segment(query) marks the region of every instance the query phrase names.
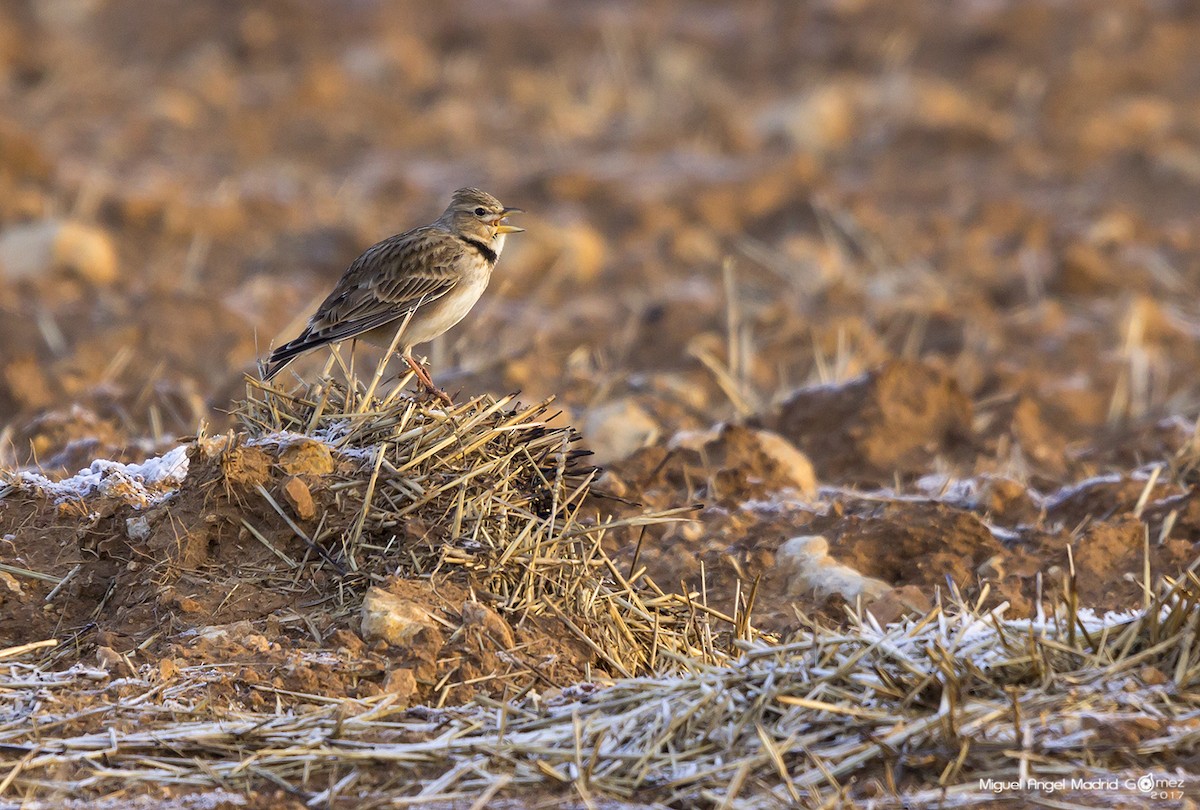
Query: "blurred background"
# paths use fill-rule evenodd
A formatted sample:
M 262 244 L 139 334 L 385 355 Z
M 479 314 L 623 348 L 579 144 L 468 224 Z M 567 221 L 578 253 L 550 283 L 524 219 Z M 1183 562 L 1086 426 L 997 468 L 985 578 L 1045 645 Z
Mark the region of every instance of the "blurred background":
M 462 324 L 428 349 L 439 384 L 464 396 L 520 390 L 528 401 L 554 394 L 606 461 L 681 429 L 766 413 L 800 385 L 843 380 L 895 357 L 917 360 L 951 377 L 985 417 L 1024 443 L 1023 463 L 1060 475 L 1071 445 L 1100 429 L 1132 435 L 1166 414 L 1193 415 L 1200 390 L 1197 219 L 1200 179 L 1200 6 L 1186 1 L 866 0 L 600 3 L 559 0 L 493 2 L 6 0 L 0 7 L 0 463 L 74 472 L 95 457 L 141 458 L 208 420 L 216 432 L 268 345 L 292 336 L 351 260 L 372 242 L 435 218 L 456 186 L 476 185 L 527 211 L 482 302 Z M 311 379 L 325 362 L 318 352 L 292 367 Z

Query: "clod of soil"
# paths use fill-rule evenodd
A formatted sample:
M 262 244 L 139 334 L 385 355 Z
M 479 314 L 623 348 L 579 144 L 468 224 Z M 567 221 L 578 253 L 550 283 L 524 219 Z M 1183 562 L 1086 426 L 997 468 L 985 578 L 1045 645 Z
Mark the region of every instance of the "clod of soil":
M 823 481 L 887 481 L 893 474 L 913 475 L 927 470 L 936 457 L 945 454 L 963 454 L 971 434 L 972 406 L 951 376 L 927 364 L 895 360 L 842 385 L 808 387 L 795 393 L 781 405 L 778 415 L 768 424 L 797 445 L 811 460 Z

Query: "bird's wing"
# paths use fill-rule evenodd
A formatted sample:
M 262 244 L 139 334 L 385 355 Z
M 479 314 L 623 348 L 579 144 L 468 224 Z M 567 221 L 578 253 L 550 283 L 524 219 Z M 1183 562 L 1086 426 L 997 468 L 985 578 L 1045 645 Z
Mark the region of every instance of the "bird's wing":
M 425 227 L 387 239 L 368 249 L 351 265 L 328 298 L 321 304 L 305 331 L 305 336 L 320 343 L 340 341 L 402 318 L 420 306 L 445 296 L 460 280 L 456 258 L 461 255 L 462 247 L 457 238 L 442 229 Z
M 320 346 L 348 339 L 407 316 L 418 307 L 440 298 L 452 290 L 460 279 L 456 259 L 461 256 L 462 244 L 449 232 L 433 226 L 427 226 L 386 239 L 369 248 L 352 263 L 332 292 L 318 308 L 301 335 L 275 349 L 268 360 L 263 379 L 269 380 L 297 356 Z
M 461 277 L 455 263 L 463 248 L 450 232 L 433 227 L 423 227 L 385 240 L 369 248 L 353 262 L 331 293 L 319 307 L 300 336 L 275 350 L 272 361 L 294 356 L 324 344 L 344 340 L 405 317 L 419 306 L 440 298 L 453 289 Z

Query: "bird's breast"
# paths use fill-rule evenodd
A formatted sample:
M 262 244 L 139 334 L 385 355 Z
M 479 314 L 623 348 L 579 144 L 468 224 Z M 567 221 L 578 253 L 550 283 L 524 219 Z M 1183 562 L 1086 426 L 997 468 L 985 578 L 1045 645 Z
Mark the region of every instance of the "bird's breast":
M 418 309 L 411 319 L 402 338 L 402 343 L 411 346 L 423 343 L 437 337 L 461 321 L 479 300 L 486 288 L 490 279 L 490 271 L 469 274 L 445 296 Z

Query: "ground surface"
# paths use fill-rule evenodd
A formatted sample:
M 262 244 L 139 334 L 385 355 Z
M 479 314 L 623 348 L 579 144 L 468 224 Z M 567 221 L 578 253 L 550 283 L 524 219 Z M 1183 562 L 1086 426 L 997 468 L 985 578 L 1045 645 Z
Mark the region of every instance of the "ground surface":
M 554 425 L 575 425 L 602 468 L 597 511 L 621 517 L 691 506 L 674 521 L 608 533 L 605 551 L 629 575 L 642 566 L 661 589 L 697 593 L 730 616 L 753 594 L 749 624 L 785 636 L 813 613 L 837 623 L 859 601 L 883 621 L 926 610 L 952 591 L 1022 618 L 1063 593 L 1100 611 L 1140 608 L 1158 576 L 1178 577 L 1200 557 L 1194 422 L 1200 409 L 1200 61 L 1200 14 L 1190 2 L 929 2 L 555 3 L 255 3 L 109 1 L 0 4 L 0 467 L 65 477 L 101 458 L 133 463 L 170 450 L 205 422 L 210 437 L 243 425 L 230 414 L 258 357 L 293 333 L 355 254 L 379 238 L 434 218 L 455 186 L 478 185 L 527 210 L 484 299 L 466 321 L 429 350 L 436 380 L 461 399 L 519 391 L 525 403 L 556 397 Z M 475 582 L 447 574 L 375 582 L 441 618 L 439 628 L 400 651 L 365 638 L 356 609 L 326 601 L 339 584 L 329 567 L 303 580 L 278 564 L 313 553 L 302 538 L 349 532 L 356 518 L 327 477 L 352 474 L 352 458 L 285 462 L 282 447 L 231 443 L 219 453 L 197 450 L 179 496 L 138 509 L 121 492 L 80 502 L 16 488 L 0 499 L 0 648 L 59 639 L 19 660 L 101 664 L 113 677 L 215 664 L 208 695 L 252 710 L 309 705 L 312 696 L 452 704 L 619 674 L 556 618 L 475 612 Z M 439 528 L 408 522 L 407 539 L 430 545 Z M 325 355 L 296 363 L 300 376 L 316 377 Z M 252 801 L 276 807 L 268 783 Z M 488 680 L 503 665 L 524 675 Z

